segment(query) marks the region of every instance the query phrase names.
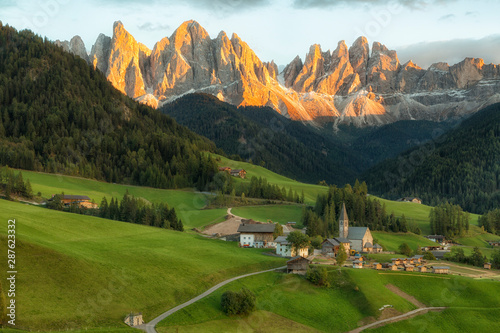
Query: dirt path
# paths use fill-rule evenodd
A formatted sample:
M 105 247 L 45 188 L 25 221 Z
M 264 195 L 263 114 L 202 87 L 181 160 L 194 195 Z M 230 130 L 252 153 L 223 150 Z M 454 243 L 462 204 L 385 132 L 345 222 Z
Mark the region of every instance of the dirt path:
M 426 305 L 419 301 L 414 297 L 406 293 L 397 287 L 391 284 L 387 284 L 385 287 L 397 295 L 407 300 L 419 308 L 423 308 L 427 307 Z
M 286 268 L 286 266 L 276 268 L 252 273 L 251 273 L 235 277 L 224 281 L 211 288 L 205 292 L 194 298 L 172 309 L 165 312 L 148 323 L 140 326 L 136 326 L 136 328 L 146 331 L 148 333 L 157 333 L 155 326 L 161 321 L 176 312 L 186 307 L 207 296 L 223 286 L 229 283 L 239 279 L 255 275 L 278 270 Z
M 238 216 L 233 215 L 231 212 L 231 208 L 228 208 L 227 213 L 227 220 L 208 227 L 201 233 L 211 236 L 215 235 L 222 236 L 236 234 L 238 228 L 241 223 L 242 218 Z

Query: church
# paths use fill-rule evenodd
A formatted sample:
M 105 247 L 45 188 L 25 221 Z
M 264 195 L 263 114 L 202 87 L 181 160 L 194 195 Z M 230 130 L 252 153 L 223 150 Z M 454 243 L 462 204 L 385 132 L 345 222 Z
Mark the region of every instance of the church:
M 343 238 L 348 239 L 351 243 L 351 248 L 359 252 L 374 252 L 373 238 L 370 231 L 369 227 L 349 227 L 349 221 L 345 205 L 345 202 L 343 204 L 339 219 L 339 238 Z

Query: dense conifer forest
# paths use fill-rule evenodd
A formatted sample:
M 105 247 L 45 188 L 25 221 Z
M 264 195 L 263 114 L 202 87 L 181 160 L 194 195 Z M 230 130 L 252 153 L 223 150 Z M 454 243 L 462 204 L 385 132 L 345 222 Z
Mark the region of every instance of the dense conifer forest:
M 110 182 L 127 183 L 164 188 L 176 188 L 194 186 L 203 189 L 212 179 L 217 170 L 216 162 L 201 151 L 216 151 L 215 144 L 177 124 L 174 120 L 148 107 L 135 102 L 112 87 L 103 74 L 95 70 L 83 60 L 65 52 L 54 44 L 35 35 L 29 31 L 17 32 L 14 28 L 0 25 L 0 164 L 23 169 L 82 176 Z

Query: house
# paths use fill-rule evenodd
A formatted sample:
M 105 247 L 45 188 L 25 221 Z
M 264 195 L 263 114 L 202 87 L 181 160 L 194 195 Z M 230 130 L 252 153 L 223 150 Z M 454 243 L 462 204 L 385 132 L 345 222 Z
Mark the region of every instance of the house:
M 414 268 L 414 265 L 409 264 L 405 264 L 404 267 L 405 271 L 412 272 L 413 272 Z
M 416 267 L 416 270 L 419 272 L 423 273 L 427 272 L 427 267 L 425 266 L 418 266 L 420 267 Z
M 422 200 L 420 198 L 414 197 L 404 197 L 396 200 L 396 201 L 405 202 L 410 202 L 420 204 L 422 203 Z
M 78 195 L 59 195 L 61 199 L 61 201 L 65 207 L 68 207 L 72 205 L 77 205 L 82 208 L 94 209 L 98 208 L 97 204 L 91 201 L 91 200 L 88 196 Z M 54 195 L 48 200 L 50 201 L 54 200 L 54 199 L 56 195 Z
M 309 267 L 310 261 L 310 259 L 299 256 L 297 256 L 287 261 L 287 273 L 305 275 Z
M 484 269 L 491 269 L 491 263 L 488 262 L 484 264 Z
M 135 313 L 130 313 L 130 314 L 126 316 L 124 320 L 125 324 L 126 324 L 132 327 L 137 326 L 144 324 L 144 319 L 143 321 L 142 313 L 138 313 L 134 314 Z
M 246 171 L 243 169 L 235 169 L 230 171 L 231 176 L 238 177 L 242 178 L 243 180 L 246 176 Z
M 430 240 L 440 244 L 440 245 L 444 245 L 448 243 L 447 242 L 445 238 L 445 236 L 441 235 L 429 235 L 424 237 Z
M 373 253 L 381 253 L 383 250 L 382 246 L 377 243 L 376 242 L 373 246 Z
M 250 222 L 243 222 L 236 231 L 240 233 L 240 247 L 253 247 L 257 248 L 270 247 L 274 241 L 274 237 L 275 223 L 257 223 L 252 221 Z
M 229 167 L 219 167 L 218 170 L 220 171 L 224 171 L 230 174 L 231 174 L 231 168 Z
M 363 262 L 359 260 L 355 260 L 353 263 L 353 268 L 358 269 L 362 269 L 363 267 Z
M 403 265 L 404 263 L 404 259 L 398 258 L 393 258 L 391 259 L 392 263 L 392 264 L 397 265 Z
M 500 246 L 500 241 L 488 241 L 489 245 L 493 247 L 497 247 Z
M 298 254 L 297 254 L 291 243 L 288 242 L 286 236 L 278 236 L 274 241 L 276 244 L 276 254 L 285 257 L 294 257 L 299 256 L 307 258 L 309 250 L 308 247 L 300 248 Z
M 373 247 L 373 238 L 370 231 L 369 227 L 349 227 L 349 220 L 344 202 L 342 208 L 339 218 L 339 237 L 347 239 L 351 242 L 350 248 L 351 248 L 359 252 L 361 252 L 368 248 L 364 246 L 368 245 Z
M 432 266 L 433 272 L 433 273 L 438 274 L 449 274 L 449 267 L 447 266 Z
M 374 262 L 373 264 L 373 268 L 377 270 L 381 270 L 382 268 L 382 264 L 377 262 Z
M 363 252 L 371 252 L 373 251 L 373 247 L 372 243 L 368 242 L 364 244 L 363 247 Z
M 414 262 L 417 263 L 422 263 L 423 259 L 423 255 L 415 255 L 413 258 Z
M 389 270 L 396 271 L 398 270 L 398 265 L 394 264 L 388 264 L 388 266 Z
M 349 256 L 350 246 L 350 241 L 344 238 L 336 237 L 338 238 L 329 238 L 324 240 L 321 245 L 322 253 L 325 255 L 335 255 L 337 254 L 341 244 L 343 245 L 346 252 Z

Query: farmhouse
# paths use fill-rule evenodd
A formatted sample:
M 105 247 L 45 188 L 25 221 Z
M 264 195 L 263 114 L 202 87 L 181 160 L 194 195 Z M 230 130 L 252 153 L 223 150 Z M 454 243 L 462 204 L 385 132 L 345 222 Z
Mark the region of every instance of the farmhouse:
M 396 201 L 405 202 L 410 202 L 420 204 L 422 203 L 422 200 L 420 198 L 414 197 L 404 197 L 399 199 Z
M 489 245 L 493 247 L 497 247 L 500 246 L 500 241 L 488 241 Z
M 126 316 L 124 320 L 125 324 L 126 324 L 132 327 L 137 326 L 144 324 L 144 321 L 141 313 L 133 314 L 135 313 L 130 313 L 130 314 Z
M 376 244 L 373 245 L 373 253 L 379 253 L 383 251 L 383 250 L 382 246 L 376 243 Z
M 218 170 L 220 171 L 224 171 L 230 174 L 231 172 L 231 168 L 229 167 L 219 167 Z
M 240 233 L 240 246 L 245 247 L 252 247 L 259 248 L 268 247 L 272 246 L 274 239 L 273 235 L 275 228 L 275 224 L 271 223 L 258 223 L 252 221 L 248 222 L 243 222 L 236 231 Z
M 420 266 L 416 267 L 416 270 L 419 272 L 423 273 L 427 272 L 427 267 L 425 266 Z
M 334 254 L 335 255 L 337 254 L 341 244 L 343 245 L 345 250 L 347 254 L 349 254 L 351 242 L 348 240 L 344 238 L 336 237 L 338 238 L 332 238 L 326 239 L 322 242 L 321 247 L 322 254 L 326 255 L 330 254 L 330 255 Z
M 365 251 L 367 252 L 371 252 L 373 245 L 373 238 L 370 231 L 369 227 L 349 227 L 349 221 L 345 205 L 345 202 L 343 204 L 339 219 L 339 237 L 347 239 L 351 242 L 350 248 L 351 248 L 359 252 Z
M 405 264 L 404 267 L 405 271 L 407 271 L 412 272 L 414 269 L 414 265 L 409 264 Z
M 233 169 L 235 170 L 230 170 L 230 172 L 231 176 L 238 177 L 242 178 L 243 180 L 246 176 L 246 171 L 243 169 Z
M 298 254 L 297 254 L 291 243 L 288 242 L 286 236 L 278 236 L 274 241 L 276 244 L 276 254 L 285 257 L 297 257 L 295 256 L 307 257 L 308 255 L 308 247 L 300 248 Z
M 305 275 L 309 267 L 310 261 L 310 259 L 299 256 L 297 256 L 287 261 L 287 273 Z
M 483 269 L 491 269 L 491 263 L 487 262 L 488 263 L 485 263 L 483 267 L 485 268 Z
M 388 270 L 397 271 L 398 269 L 398 265 L 394 264 L 388 264 L 388 266 L 386 266 L 390 269 Z
M 94 209 L 98 208 L 97 204 L 93 203 L 89 197 L 88 196 L 78 195 L 60 195 L 61 201 L 65 207 L 68 207 L 74 204 L 79 206 L 80 207 L 85 208 L 89 208 Z M 49 200 L 49 201 L 53 201 L 56 195 L 53 195 Z
M 382 268 L 382 264 L 377 262 L 374 262 L 373 264 L 373 268 L 377 270 L 381 270 Z
M 438 274 L 448 274 L 449 272 L 449 267 L 447 266 L 432 266 L 433 272 L 433 273 Z

